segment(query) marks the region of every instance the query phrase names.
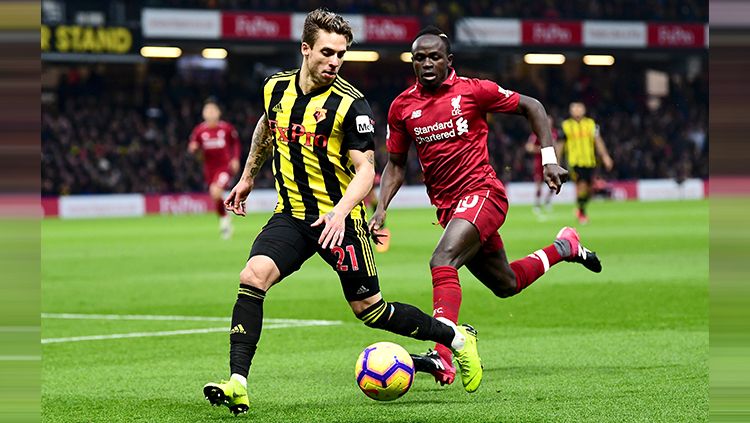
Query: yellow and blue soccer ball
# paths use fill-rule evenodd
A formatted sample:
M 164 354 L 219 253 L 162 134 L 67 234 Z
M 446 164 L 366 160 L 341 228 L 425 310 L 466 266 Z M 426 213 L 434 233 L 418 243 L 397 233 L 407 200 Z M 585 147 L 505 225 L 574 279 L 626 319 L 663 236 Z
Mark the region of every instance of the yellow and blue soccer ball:
M 383 401 L 389 401 L 394 400 L 406 394 L 412 385 L 415 373 L 413 361 L 410 355 L 402 346 L 389 342 L 378 342 L 367 347 L 358 357 L 355 368 L 356 381 L 363 393 L 374 400 Z

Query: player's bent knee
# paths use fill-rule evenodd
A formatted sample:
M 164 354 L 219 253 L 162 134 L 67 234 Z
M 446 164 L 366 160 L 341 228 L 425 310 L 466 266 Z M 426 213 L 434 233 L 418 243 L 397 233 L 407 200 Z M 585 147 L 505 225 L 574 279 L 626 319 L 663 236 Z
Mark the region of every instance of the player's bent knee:
M 280 277 L 280 273 L 274 262 L 269 257 L 259 256 L 253 256 L 240 273 L 240 283 L 246 285 L 252 286 L 267 291 Z
M 350 301 L 350 306 L 354 314 L 358 316 L 364 311 L 378 302 L 383 301 L 380 293 L 376 294 L 362 300 Z

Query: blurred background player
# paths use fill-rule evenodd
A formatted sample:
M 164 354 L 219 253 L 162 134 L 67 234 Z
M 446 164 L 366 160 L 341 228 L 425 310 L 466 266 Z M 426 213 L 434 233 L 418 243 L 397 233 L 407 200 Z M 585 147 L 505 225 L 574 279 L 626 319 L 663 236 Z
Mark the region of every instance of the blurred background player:
M 597 153 L 601 159 L 606 171 L 612 170 L 613 162 L 601 137 L 599 127 L 593 119 L 586 116 L 586 106 L 581 102 L 572 102 L 569 107 L 570 117 L 562 123 L 564 138 L 558 142 L 558 156 L 566 156 L 572 179 L 576 183 L 577 203 L 576 216 L 580 224 L 587 224 L 589 220 L 585 207 L 591 196 L 593 174 L 597 164 Z
M 541 144 L 536 134 L 532 132 L 525 145 L 525 150 L 534 156 L 534 169 L 533 177 L 536 185 L 533 212 L 538 215 L 541 215 L 542 211 L 541 203 L 542 191 L 546 191 L 546 195 L 544 201 L 545 211 L 551 210 L 551 201 L 554 191 L 548 188 L 544 182 L 544 177 L 541 153 Z M 549 115 L 547 116 L 549 123 L 554 146 L 557 145 L 558 137 L 557 129 L 554 126 L 554 119 Z
M 201 149 L 203 155 L 204 177 L 209 186 L 209 193 L 215 205 L 219 221 L 220 236 L 224 239 L 229 239 L 233 231 L 230 218 L 225 209 L 223 201 L 223 194 L 233 180 L 239 169 L 240 147 L 239 135 L 235 128 L 228 122 L 221 120 L 221 110 L 216 99 L 208 98 L 204 103 L 202 114 L 204 121 L 196 126 L 191 133 L 188 146 L 188 151 L 193 154 Z

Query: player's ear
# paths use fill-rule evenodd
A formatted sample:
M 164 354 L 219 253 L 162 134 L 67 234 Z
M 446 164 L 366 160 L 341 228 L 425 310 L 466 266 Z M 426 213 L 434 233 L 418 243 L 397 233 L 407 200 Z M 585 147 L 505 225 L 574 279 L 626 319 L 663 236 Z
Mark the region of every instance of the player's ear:
M 311 48 L 306 42 L 302 42 L 301 45 L 301 54 L 305 57 L 309 56 L 311 49 Z
M 452 66 L 453 58 L 454 58 L 453 54 L 449 54 L 447 58 L 447 60 L 448 66 Z

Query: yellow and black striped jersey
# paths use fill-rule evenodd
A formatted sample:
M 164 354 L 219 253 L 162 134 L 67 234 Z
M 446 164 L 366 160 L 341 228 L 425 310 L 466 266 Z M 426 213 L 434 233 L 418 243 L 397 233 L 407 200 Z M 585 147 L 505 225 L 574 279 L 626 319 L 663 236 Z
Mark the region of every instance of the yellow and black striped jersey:
M 570 118 L 563 121 L 562 126 L 565 138 L 565 156 L 570 167 L 596 167 L 596 161 L 595 139 L 598 134 L 599 129 L 594 120 L 584 116 L 580 121 Z
M 273 74 L 265 80 L 263 86 L 264 108 L 274 140 L 273 169 L 278 200 L 274 213 L 287 213 L 299 219 L 315 219 L 331 211 L 342 197 L 356 172 L 348 154 L 349 150 L 365 151 L 374 149 L 374 122 L 371 109 L 363 94 L 339 76 L 329 85 L 304 94 L 299 87 L 299 69 Z M 354 207 L 350 215 L 354 219 L 366 219 L 365 206 L 361 203 Z

